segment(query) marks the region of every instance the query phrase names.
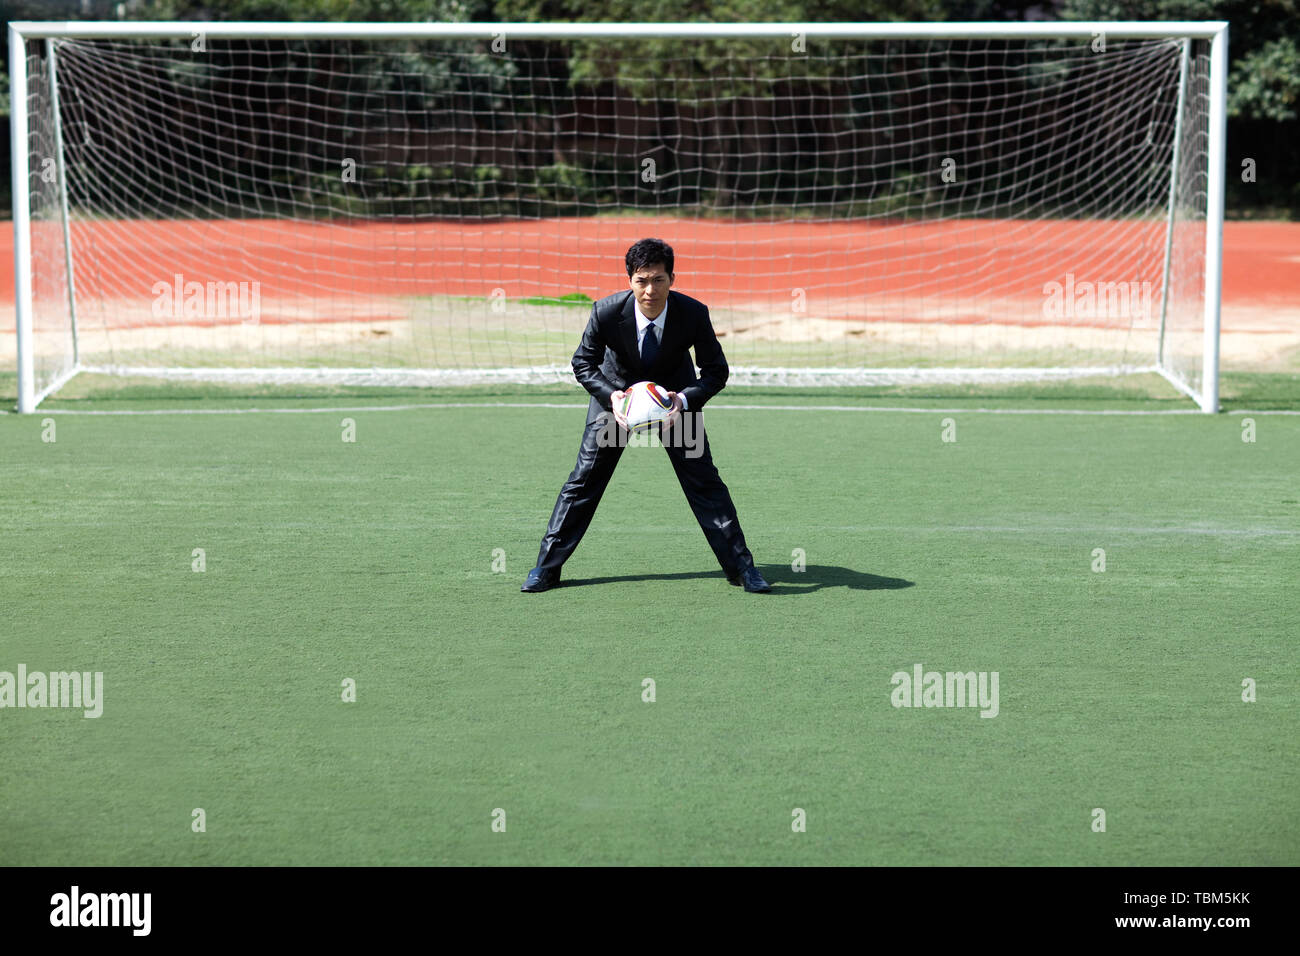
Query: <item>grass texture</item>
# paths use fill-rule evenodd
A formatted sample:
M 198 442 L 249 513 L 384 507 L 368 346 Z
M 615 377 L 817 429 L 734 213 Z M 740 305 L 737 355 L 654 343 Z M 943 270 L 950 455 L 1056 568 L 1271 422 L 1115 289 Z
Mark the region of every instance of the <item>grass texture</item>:
M 629 448 L 559 589 L 520 594 L 559 488 L 574 463 L 585 411 L 573 389 L 467 393 L 481 402 L 542 400 L 562 407 L 366 409 L 339 412 L 340 398 L 209 400 L 204 414 L 74 416 L 66 410 L 187 410 L 149 395 L 63 396 L 34 416 L 0 415 L 0 670 L 103 672 L 103 716 L 68 709 L 0 708 L 0 865 L 721 864 L 1295 865 L 1300 862 L 1300 699 L 1295 662 L 1300 560 L 1300 418 L 1259 415 L 1251 443 L 1238 416 L 985 414 L 957 395 L 933 411 L 828 410 L 817 406 L 871 405 L 870 396 L 787 393 L 757 399 L 798 409 L 742 410 L 753 394 L 728 389 L 704 412 L 713 452 L 771 596 L 728 587 L 659 448 Z M 977 708 L 894 708 L 891 676 L 924 670 L 999 672 L 999 714 L 986 720 Z M 303 413 L 236 412 L 278 404 Z

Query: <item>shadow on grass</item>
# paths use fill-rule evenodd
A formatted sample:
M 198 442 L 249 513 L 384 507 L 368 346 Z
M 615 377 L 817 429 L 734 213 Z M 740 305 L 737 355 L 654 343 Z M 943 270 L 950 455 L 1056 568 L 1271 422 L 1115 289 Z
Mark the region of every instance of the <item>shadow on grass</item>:
M 787 565 L 759 565 L 758 569 L 772 587 L 771 595 L 796 595 L 810 593 L 824 589 L 841 587 L 864 591 L 901 589 L 914 586 L 915 582 L 900 578 L 887 577 L 838 566 L 808 565 L 805 571 L 796 572 Z M 643 573 L 615 576 L 562 579 L 558 587 L 576 587 L 593 585 L 659 581 L 715 579 L 725 587 L 729 587 L 724 574 L 720 570 L 705 572 Z M 737 586 L 736 591 L 743 593 L 742 589 Z

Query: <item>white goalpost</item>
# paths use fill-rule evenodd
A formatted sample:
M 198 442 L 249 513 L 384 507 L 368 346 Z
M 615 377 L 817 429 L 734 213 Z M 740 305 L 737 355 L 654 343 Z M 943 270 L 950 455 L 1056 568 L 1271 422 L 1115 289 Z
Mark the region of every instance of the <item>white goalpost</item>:
M 79 371 L 212 382 L 414 385 L 573 381 L 569 361 L 594 299 L 620 289 L 623 251 L 645 235 L 666 238 L 677 253 L 675 288 L 707 303 L 737 384 L 815 385 L 1039 382 L 1157 372 L 1207 412 L 1217 412 L 1228 29 L 1226 22 L 693 24 L 13 22 L 9 27 L 18 411 L 31 412 Z

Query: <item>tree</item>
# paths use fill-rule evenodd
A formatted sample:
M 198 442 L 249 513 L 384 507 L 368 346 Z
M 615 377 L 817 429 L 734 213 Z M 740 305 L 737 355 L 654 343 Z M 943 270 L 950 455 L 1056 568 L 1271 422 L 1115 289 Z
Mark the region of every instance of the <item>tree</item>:
M 1229 22 L 1228 128 L 1227 134 L 1228 174 L 1227 206 L 1230 215 L 1274 214 L 1300 218 L 1300 154 L 1293 147 L 1300 139 L 1300 119 L 1296 118 L 1300 97 L 1300 19 L 1297 0 L 1065 0 L 1061 10 L 1064 20 L 1225 20 Z M 1235 174 L 1244 159 L 1255 159 L 1258 182 L 1244 182 Z

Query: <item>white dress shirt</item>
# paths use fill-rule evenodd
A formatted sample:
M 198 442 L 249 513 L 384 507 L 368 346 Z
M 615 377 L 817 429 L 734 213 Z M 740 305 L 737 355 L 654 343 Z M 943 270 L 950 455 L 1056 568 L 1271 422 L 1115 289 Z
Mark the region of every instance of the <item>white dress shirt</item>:
M 641 309 L 639 301 L 636 301 L 634 306 L 637 326 L 637 342 L 638 352 L 640 352 L 646 332 L 651 325 L 655 326 L 657 338 L 661 348 L 663 344 L 665 324 L 668 309 L 666 301 L 663 309 L 656 318 L 652 319 L 645 315 Z M 687 401 L 684 395 L 677 393 L 684 409 L 688 408 Z

